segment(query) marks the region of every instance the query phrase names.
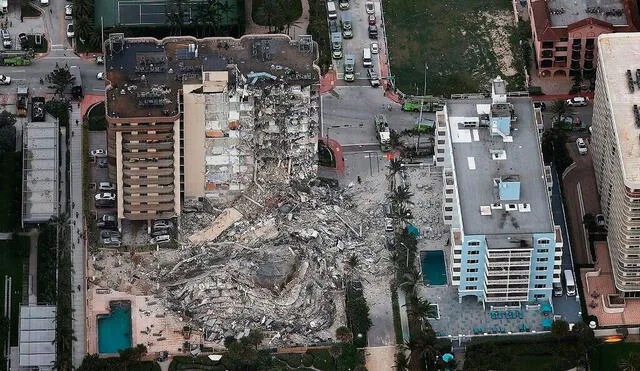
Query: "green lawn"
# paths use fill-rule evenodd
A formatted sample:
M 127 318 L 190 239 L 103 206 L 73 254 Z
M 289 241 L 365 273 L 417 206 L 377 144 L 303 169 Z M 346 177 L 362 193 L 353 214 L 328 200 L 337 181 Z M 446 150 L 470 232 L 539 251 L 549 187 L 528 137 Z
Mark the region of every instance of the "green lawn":
M 89 113 L 87 118 L 88 122 L 88 127 L 90 131 L 99 131 L 106 130 L 105 107 L 104 102 L 95 105 L 91 109 Z
M 259 25 L 281 27 L 288 25 L 300 18 L 302 11 L 302 5 L 301 0 L 252 0 L 252 18 L 254 22 Z
M 515 41 L 509 36 L 517 31 L 517 27 L 511 24 L 513 20 L 512 8 L 510 0 L 473 0 L 459 1 L 437 0 L 404 0 L 385 2 L 384 11 L 386 34 L 388 39 L 391 68 L 391 74 L 395 76 L 397 87 L 406 94 L 422 94 L 424 81 L 424 65 L 428 64 L 427 81 L 427 94 L 448 96 L 452 93 L 470 93 L 488 89 L 490 79 L 500 74 L 507 79 L 511 91 L 523 89 L 523 73 L 516 73 L 522 53 L 521 49 L 510 45 Z M 508 77 L 501 73 L 500 63 L 505 71 L 510 64 L 514 76 Z M 503 56 L 496 56 L 494 50 L 512 50 Z M 508 63 L 509 55 L 512 56 L 513 63 Z
M 567 370 L 576 366 L 581 356 L 580 346 L 575 341 L 570 339 L 558 341 L 546 335 L 535 337 L 531 336 L 523 337 L 506 337 L 498 340 L 486 339 L 473 340 L 466 348 L 464 370 L 501 370 L 526 371 Z
M 636 343 L 615 343 L 613 344 L 599 344 L 590 354 L 590 365 L 592 371 L 600 371 L 617 370 L 616 366 L 619 361 L 627 356 L 631 352 L 635 352 L 640 353 L 640 344 Z
M 12 278 L 12 296 L 11 327 L 11 345 L 17 345 L 18 337 L 19 308 L 22 301 L 23 289 L 23 283 L 25 283 L 23 279 L 26 267 L 28 263 L 29 245 L 29 237 L 25 236 L 18 236 L 14 235 L 14 239 L 10 241 L 0 241 L 0 272 L 3 272 L 0 276 L 0 296 L 3 300 L 0 306 L 0 313 L 4 313 L 4 299 L 5 291 L 4 283 L 6 274 Z
M 57 253 L 57 233 L 55 224 L 50 224 L 42 228 L 38 237 L 37 264 L 38 269 L 37 276 L 37 295 L 39 304 L 55 304 L 57 291 L 56 271 Z

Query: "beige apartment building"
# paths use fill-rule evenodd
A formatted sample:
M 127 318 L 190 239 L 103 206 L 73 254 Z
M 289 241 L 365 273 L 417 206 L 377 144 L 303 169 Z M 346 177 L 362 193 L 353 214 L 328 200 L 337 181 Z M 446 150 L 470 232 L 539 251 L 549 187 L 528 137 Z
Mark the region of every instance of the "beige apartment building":
M 640 113 L 638 109 L 640 102 L 640 33 L 617 33 L 602 35 L 598 38 L 599 57 L 593 115 L 592 146 L 595 173 L 601 200 L 601 205 L 608 227 L 608 241 L 616 288 L 624 297 L 640 297 Z
M 121 34 L 110 35 L 106 47 L 106 102 L 109 175 L 116 182 L 118 218 L 150 222 L 157 219 L 168 219 L 179 215 L 186 200 L 204 197 L 223 203 L 236 197 L 259 177 L 265 165 L 278 164 L 285 176 L 303 179 L 315 174 L 315 162 L 319 119 L 317 50 L 310 36 L 301 36 L 295 41 L 284 35 L 250 35 L 240 39 L 176 37 L 159 40 L 151 38 L 126 38 Z

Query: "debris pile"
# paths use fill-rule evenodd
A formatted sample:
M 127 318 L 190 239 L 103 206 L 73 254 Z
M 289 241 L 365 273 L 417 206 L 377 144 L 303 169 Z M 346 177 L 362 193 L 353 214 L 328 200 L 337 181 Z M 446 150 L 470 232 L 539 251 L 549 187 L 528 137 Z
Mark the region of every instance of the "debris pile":
M 284 186 L 276 181 L 251 188 L 232 205 L 243 217 L 218 234 L 218 238 L 201 243 L 191 243 L 193 235 L 201 235 L 208 226 L 221 226 L 219 220 L 227 211 L 217 213 L 216 219 L 200 223 L 199 217 L 207 213 L 187 213 L 181 219 L 184 244 L 180 250 L 161 250 L 137 267 L 148 277 L 157 277 L 155 293 L 169 310 L 180 313 L 196 327 L 206 329 L 208 341 L 222 340 L 226 336 L 241 336 L 250 328 L 259 328 L 269 333 L 273 345 L 319 342 L 334 337 L 332 329 L 336 312 L 336 301 L 344 300 L 342 290 L 346 281 L 356 277 L 374 282 L 375 278 L 391 271 L 389 252 L 385 249 L 382 206 L 385 191 L 384 184 L 378 193 L 363 185 L 346 191 L 329 187 L 315 181 Z M 352 256 L 357 256 L 357 266 L 349 265 Z M 279 178 L 265 175 L 262 180 Z

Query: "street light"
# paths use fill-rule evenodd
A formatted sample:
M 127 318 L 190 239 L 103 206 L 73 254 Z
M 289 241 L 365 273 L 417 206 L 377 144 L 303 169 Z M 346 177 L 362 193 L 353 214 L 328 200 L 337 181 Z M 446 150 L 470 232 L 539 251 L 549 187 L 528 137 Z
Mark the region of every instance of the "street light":
M 426 62 L 425 61 L 424 68 L 425 66 L 424 73 L 424 78 L 423 93 L 421 101 L 420 111 L 420 115 L 418 125 L 418 139 L 416 145 L 416 155 L 419 149 L 422 124 L 423 115 L 424 97 L 426 94 L 426 80 L 428 67 Z

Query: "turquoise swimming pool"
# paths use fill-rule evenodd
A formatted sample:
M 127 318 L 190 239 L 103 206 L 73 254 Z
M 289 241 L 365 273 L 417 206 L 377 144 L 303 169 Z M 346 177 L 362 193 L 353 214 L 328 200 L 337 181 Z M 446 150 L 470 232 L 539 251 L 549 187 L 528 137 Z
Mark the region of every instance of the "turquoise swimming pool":
M 437 250 L 433 251 L 421 251 L 421 263 L 423 280 L 425 285 L 445 285 L 447 281 L 446 269 L 444 257 L 444 252 L 441 250 Z
M 132 330 L 131 313 L 131 303 L 119 301 L 110 303 L 111 311 L 111 315 L 102 315 L 97 317 L 98 327 L 98 349 L 100 354 L 109 354 L 118 353 L 119 350 L 130 348 L 132 344 L 131 334 Z

